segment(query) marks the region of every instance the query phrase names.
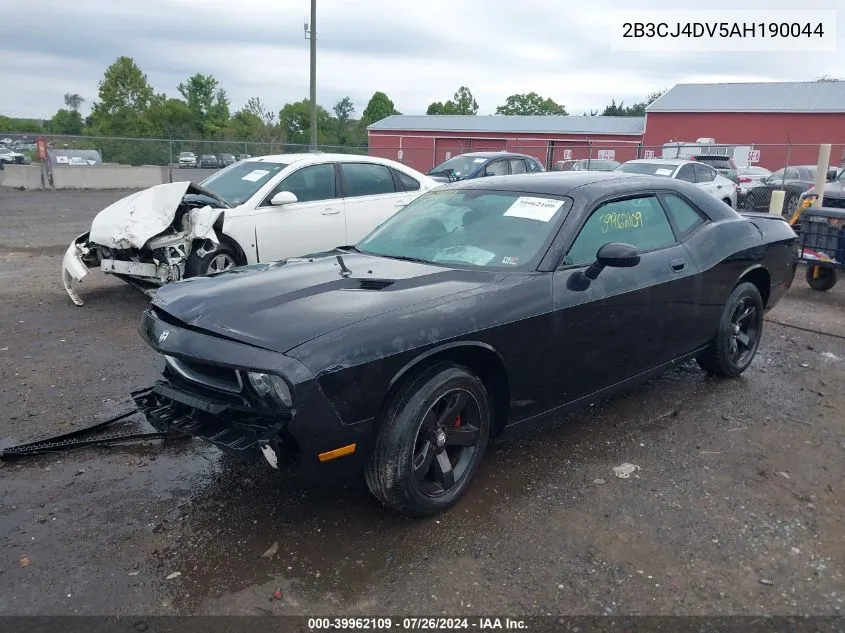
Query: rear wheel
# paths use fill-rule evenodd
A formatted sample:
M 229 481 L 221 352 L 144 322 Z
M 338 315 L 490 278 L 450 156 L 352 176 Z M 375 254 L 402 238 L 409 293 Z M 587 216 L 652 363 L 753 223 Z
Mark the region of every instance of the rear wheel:
M 734 289 L 727 302 L 716 335 L 709 345 L 697 358 L 698 363 L 704 370 L 721 377 L 733 378 L 742 374 L 751 363 L 757 351 L 762 333 L 764 307 L 760 293 L 754 283 L 742 282 Z
M 818 291 L 826 291 L 832 289 L 837 282 L 837 271 L 832 268 L 819 266 L 811 264 L 807 266 L 806 277 L 806 281 L 811 288 Z
M 490 408 L 487 392 L 481 380 L 465 368 L 450 364 L 439 364 L 430 368 L 399 391 L 381 418 L 377 439 L 366 470 L 366 482 L 371 492 L 384 504 L 405 515 L 417 517 L 431 516 L 451 508 L 464 494 L 485 452 L 490 433 Z

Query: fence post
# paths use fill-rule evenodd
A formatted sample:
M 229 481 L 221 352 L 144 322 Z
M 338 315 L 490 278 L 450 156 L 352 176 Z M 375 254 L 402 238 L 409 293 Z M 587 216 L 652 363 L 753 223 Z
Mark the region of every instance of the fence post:
M 782 215 L 785 198 L 785 191 L 781 190 L 775 190 L 777 191 L 772 191 L 770 200 L 769 211 L 770 214 L 778 215 Z
M 172 138 L 173 137 L 169 138 L 169 165 L 172 165 L 174 161 L 173 158 L 173 142 Z
M 818 197 L 813 201 L 812 206 L 817 208 L 822 206 L 823 202 L 824 188 L 827 178 L 826 178 L 829 167 L 830 154 L 832 149 L 831 144 L 821 144 L 819 150 L 819 154 L 818 158 L 814 192 Z

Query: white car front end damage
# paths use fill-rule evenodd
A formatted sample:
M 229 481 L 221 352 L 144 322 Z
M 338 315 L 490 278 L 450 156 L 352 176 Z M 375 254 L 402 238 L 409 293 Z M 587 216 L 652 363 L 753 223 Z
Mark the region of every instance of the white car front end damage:
M 73 286 L 73 282 L 80 282 L 89 274 L 92 267 L 99 267 L 105 274 L 114 274 L 150 294 L 161 285 L 182 279 L 185 275 L 185 265 L 195 245 L 200 244 L 198 250 L 212 249 L 220 242 L 215 225 L 223 214 L 225 206 L 203 189 L 188 181 L 158 185 L 123 198 L 104 209 L 94 219 L 90 231 L 76 238 L 67 249 L 62 262 L 62 279 L 67 293 L 76 305 L 84 304 Z M 190 205 L 186 204 L 185 196 L 190 193 L 198 194 Z M 200 205 L 203 201 L 217 203 Z

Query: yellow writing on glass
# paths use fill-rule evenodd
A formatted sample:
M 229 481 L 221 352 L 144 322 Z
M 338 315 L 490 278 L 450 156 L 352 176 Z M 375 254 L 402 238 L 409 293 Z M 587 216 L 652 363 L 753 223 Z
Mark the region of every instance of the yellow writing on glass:
M 638 229 L 644 227 L 644 218 L 642 212 L 610 212 L 602 215 L 600 219 L 601 221 L 602 233 L 606 233 L 610 230 Z

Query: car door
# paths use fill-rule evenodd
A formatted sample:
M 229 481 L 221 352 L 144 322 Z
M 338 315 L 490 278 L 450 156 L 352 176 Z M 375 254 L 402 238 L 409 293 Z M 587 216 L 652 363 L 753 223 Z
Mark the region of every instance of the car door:
M 323 251 L 346 244 L 346 232 L 344 212 L 344 203 L 339 190 L 335 163 L 322 163 L 305 166 L 286 176 L 271 192 L 253 212 L 258 261 L 266 262 Z M 277 206 L 270 204 L 274 195 L 285 191 L 293 193 L 298 201 Z
M 339 162 L 345 205 L 346 244 L 354 244 L 410 202 L 415 197 L 400 185 L 398 188 L 393 175 L 387 166 L 375 163 L 359 162 Z
M 692 280 L 699 270 L 677 238 L 657 194 L 646 194 L 604 201 L 593 209 L 553 276 L 555 324 L 552 338 L 557 353 L 573 369 L 562 371 L 556 378 L 556 390 L 561 404 L 617 384 L 640 373 L 668 362 L 684 353 L 683 320 L 696 301 L 698 290 Z M 613 241 L 635 245 L 641 252 L 641 262 L 633 268 L 605 268 L 585 291 L 577 288 L 572 278 L 584 272 L 594 262 L 598 248 Z
M 717 195 L 716 185 L 715 181 L 716 173 L 712 168 L 707 165 L 699 163 L 692 164 L 692 166 L 695 177 L 695 184 L 701 189 L 714 196 Z
M 694 168 L 693 167 L 693 163 L 684 163 L 678 170 L 674 177 L 680 180 L 684 180 L 691 183 L 696 184 Z
M 509 164 L 511 174 L 523 174 L 528 172 L 526 165 L 525 160 L 520 158 L 519 158 L 509 160 L 510 166 Z
M 483 176 L 489 176 L 506 175 L 510 173 L 508 159 L 500 159 L 489 162 L 485 167 L 483 174 Z

